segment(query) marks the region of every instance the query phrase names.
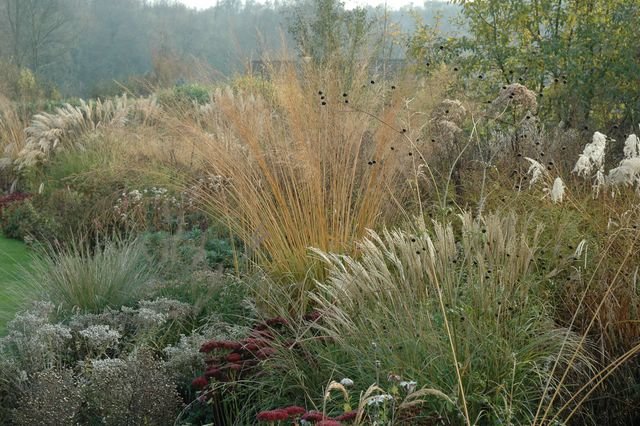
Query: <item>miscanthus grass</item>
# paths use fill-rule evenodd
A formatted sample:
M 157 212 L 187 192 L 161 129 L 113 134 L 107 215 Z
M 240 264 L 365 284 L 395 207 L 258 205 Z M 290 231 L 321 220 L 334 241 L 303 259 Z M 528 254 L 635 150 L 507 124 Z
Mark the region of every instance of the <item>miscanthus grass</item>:
M 454 424 L 475 424 L 479 422 L 528 424 L 534 420 L 537 403 L 544 403 L 545 384 L 555 390 L 557 397 L 551 404 L 550 412 L 572 397 L 572 389 L 588 380 L 596 371 L 596 363 L 589 354 L 590 346 L 576 333 L 554 324 L 550 302 L 545 297 L 549 278 L 537 268 L 539 238 L 542 228 L 512 215 L 489 215 L 479 220 L 465 213 L 456 222 L 457 232 L 452 224 L 436 222 L 428 228 L 420 226 L 412 232 L 397 230 L 371 231 L 359 245 L 359 257 L 353 257 L 316 251 L 317 255 L 330 266 L 328 281 L 318 284 L 319 291 L 312 297 L 325 315 L 322 329 L 347 354 L 383 376 L 390 372 L 398 372 L 446 395 L 451 403 L 439 398 L 429 401 L 424 408 L 428 412 L 436 412 Z M 569 372 L 560 382 L 553 365 L 561 366 Z
M 586 145 L 583 152 L 579 157 L 572 171 L 574 173 L 586 179 L 593 178 L 594 180 L 592 187 L 595 196 L 599 195 L 600 189 L 605 182 L 604 167 L 605 155 L 607 136 L 599 132 L 595 132 L 592 138 L 592 142 Z
M 625 158 L 621 160 L 618 166 L 610 170 L 606 182 L 614 186 L 621 185 L 631 186 L 636 185 L 636 190 L 640 184 L 640 139 L 634 134 L 630 134 L 626 140 L 623 152 Z

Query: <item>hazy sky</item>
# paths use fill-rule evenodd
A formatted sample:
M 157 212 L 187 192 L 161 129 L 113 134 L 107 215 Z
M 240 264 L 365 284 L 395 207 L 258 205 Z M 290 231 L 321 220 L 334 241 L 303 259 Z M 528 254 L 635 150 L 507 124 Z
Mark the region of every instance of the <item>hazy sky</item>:
M 178 0 L 191 7 L 201 8 L 205 8 L 216 5 L 217 0 Z M 384 0 L 344 0 L 347 8 L 353 7 L 353 6 L 369 4 L 372 5 L 380 5 L 384 4 Z M 387 4 L 389 8 L 395 9 L 407 5 L 412 4 L 421 5 L 423 1 L 399 0 L 387 0 Z

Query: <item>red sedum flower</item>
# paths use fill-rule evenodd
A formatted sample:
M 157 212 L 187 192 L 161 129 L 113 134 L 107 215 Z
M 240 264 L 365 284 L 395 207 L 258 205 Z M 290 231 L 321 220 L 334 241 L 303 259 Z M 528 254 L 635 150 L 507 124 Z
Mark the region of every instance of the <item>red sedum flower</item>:
M 238 353 L 232 353 L 228 355 L 227 354 L 226 360 L 233 363 L 236 363 L 242 360 L 242 356 Z
M 285 410 L 281 409 L 275 409 L 277 410 L 263 411 L 257 414 L 257 421 L 272 422 L 287 420 L 289 415 Z
M 211 368 L 205 371 L 205 377 L 209 378 L 213 377 L 219 380 L 223 380 L 225 376 L 224 371 L 223 371 L 219 368 Z
M 358 412 L 357 410 L 354 410 L 343 413 L 342 415 L 336 417 L 335 419 L 339 421 L 349 421 L 354 420 L 357 416 Z
M 283 408 L 290 416 L 295 417 L 304 414 L 306 411 L 306 409 L 302 407 L 298 406 L 291 406 Z
M 207 378 L 203 376 L 201 376 L 194 379 L 191 384 L 193 388 L 201 390 L 206 387 L 209 383 Z
M 326 417 L 323 413 L 316 411 L 310 411 L 306 413 L 301 417 L 302 420 L 316 422 L 326 419 Z
M 316 426 L 342 426 L 341 422 L 331 419 L 326 419 L 316 423 Z

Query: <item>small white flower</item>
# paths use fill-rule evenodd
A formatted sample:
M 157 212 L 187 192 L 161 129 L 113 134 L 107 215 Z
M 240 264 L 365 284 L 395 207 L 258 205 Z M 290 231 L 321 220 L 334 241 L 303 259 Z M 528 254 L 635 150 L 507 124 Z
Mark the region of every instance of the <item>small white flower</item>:
M 133 201 L 137 202 L 141 201 L 143 196 L 141 192 L 138 190 L 134 190 L 129 192 L 129 196 L 133 199 Z
M 138 318 L 141 322 L 147 326 L 151 326 L 151 327 L 163 325 L 167 321 L 168 317 L 166 314 L 157 312 L 149 308 L 143 307 L 138 310 Z
M 354 381 L 349 378 L 343 378 L 340 382 L 340 384 L 346 387 L 350 387 L 354 385 Z
M 377 395 L 369 398 L 367 405 L 371 406 L 373 405 L 377 406 L 384 403 L 384 402 L 393 400 L 393 396 L 389 394 L 380 394 L 382 395 Z
M 404 389 L 407 393 L 411 393 L 415 391 L 417 385 L 417 381 L 401 381 L 399 384 L 400 387 Z
M 79 332 L 80 335 L 85 338 L 107 343 L 116 342 L 121 338 L 121 334 L 117 330 L 113 330 L 107 325 L 93 325 Z

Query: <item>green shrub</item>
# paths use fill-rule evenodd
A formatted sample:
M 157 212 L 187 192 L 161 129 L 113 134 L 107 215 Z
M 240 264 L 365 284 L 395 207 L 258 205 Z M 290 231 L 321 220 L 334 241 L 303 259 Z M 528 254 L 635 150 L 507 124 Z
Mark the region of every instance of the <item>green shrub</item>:
M 202 270 L 226 271 L 235 267 L 235 258 L 239 256 L 238 250 L 241 245 L 238 241 L 231 241 L 228 237 L 222 236 L 218 230 L 211 228 L 203 231 L 198 228 L 194 228 L 189 231 L 172 234 L 164 231 L 144 233 L 143 239 L 148 248 L 150 254 L 161 267 L 163 276 L 167 278 L 181 278 L 195 271 Z
M 198 84 L 184 84 L 186 85 L 177 86 L 171 89 L 161 91 L 158 96 L 158 102 L 163 105 L 168 106 L 185 106 L 193 104 L 204 105 L 210 101 L 210 94 L 208 88 Z
M 0 211 L 0 229 L 6 237 L 26 241 L 33 239 L 45 241 L 55 241 L 59 234 L 59 224 L 51 217 L 39 211 L 35 206 L 35 201 L 27 200 L 11 203 Z
M 202 270 L 196 270 L 183 276 L 179 279 L 166 280 L 153 290 L 153 294 L 158 296 L 177 300 L 192 306 L 194 311 L 194 318 L 198 321 L 196 325 L 201 325 L 213 317 L 221 321 L 241 325 L 247 325 L 255 315 L 253 304 L 249 302 L 250 286 L 247 282 L 234 276 L 218 272 Z

